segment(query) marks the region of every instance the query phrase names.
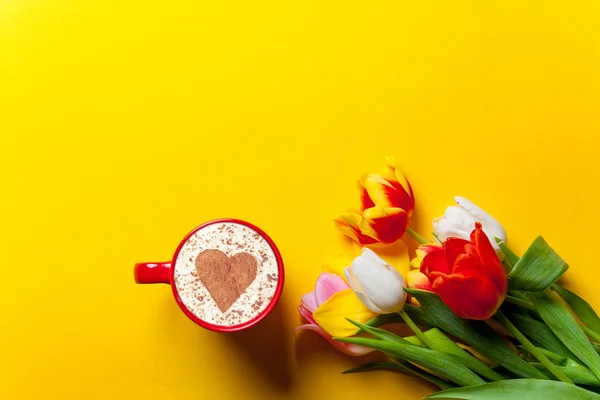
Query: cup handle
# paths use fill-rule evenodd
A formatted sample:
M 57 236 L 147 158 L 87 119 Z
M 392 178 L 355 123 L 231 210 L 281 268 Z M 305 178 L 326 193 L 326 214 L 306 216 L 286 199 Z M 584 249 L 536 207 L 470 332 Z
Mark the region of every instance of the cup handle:
M 156 263 L 137 263 L 134 267 L 134 278 L 136 283 L 141 284 L 163 283 L 170 284 L 171 268 L 171 262 L 160 262 Z

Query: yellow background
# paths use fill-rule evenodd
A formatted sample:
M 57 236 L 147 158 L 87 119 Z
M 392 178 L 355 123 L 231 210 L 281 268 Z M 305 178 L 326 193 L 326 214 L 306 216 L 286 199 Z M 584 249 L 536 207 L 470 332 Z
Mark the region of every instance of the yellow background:
M 600 307 L 597 260 L 600 193 L 599 189 L 600 7 L 597 1 L 236 1 L 28 1 L 0 1 L 0 237 L 2 280 L 0 294 L 0 399 L 310 399 L 419 398 L 433 389 L 415 378 L 383 372 L 342 377 L 338 372 L 365 361 L 338 354 L 311 331 L 292 336 L 300 321 L 295 308 L 301 295 L 311 289 L 323 260 L 339 251 L 343 243 L 330 222 L 340 210 L 357 203 L 355 181 L 362 172 L 378 170 L 387 151 L 396 153 L 414 187 L 418 204 L 411 225 L 426 235 L 431 222 L 459 193 L 481 205 L 505 224 L 512 247 L 519 252 L 540 232 L 571 265 L 566 281 L 594 304 Z M 132 276 L 133 262 L 168 260 L 182 237 L 197 224 L 219 217 L 238 217 L 259 225 L 274 238 L 284 257 L 287 274 L 285 290 L 275 314 L 256 329 L 237 335 L 219 335 L 197 327 L 179 311 L 166 285 L 135 286 Z

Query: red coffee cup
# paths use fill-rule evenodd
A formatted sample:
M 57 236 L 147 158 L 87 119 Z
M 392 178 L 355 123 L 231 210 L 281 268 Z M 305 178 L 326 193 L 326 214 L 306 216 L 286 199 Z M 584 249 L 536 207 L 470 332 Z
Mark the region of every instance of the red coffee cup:
M 170 284 L 175 300 L 183 312 L 195 323 L 207 329 L 219 332 L 232 332 L 239 331 L 252 327 L 266 317 L 276 305 L 282 293 L 284 281 L 284 266 L 279 250 L 269 236 L 259 228 L 247 222 L 234 219 L 220 219 L 207 222 L 195 228 L 181 241 L 171 261 L 139 263 L 135 264 L 134 271 L 135 282 L 140 284 L 161 283 Z M 236 303 L 241 311 L 247 306 L 247 315 L 253 315 L 249 319 L 233 324 L 226 324 L 214 322 L 220 318 L 241 318 L 243 312 L 233 308 Z M 219 309 L 225 302 L 233 310 L 231 315 Z M 252 306 L 237 301 L 243 297 L 255 301 Z M 207 304 L 206 310 L 210 313 L 203 319 L 199 316 L 203 311 L 202 304 Z M 232 278 L 232 268 L 240 271 L 239 279 Z M 192 264 L 197 267 L 200 257 L 203 257 L 201 270 L 193 269 Z M 254 272 L 255 267 L 255 277 L 250 281 L 248 268 Z M 245 289 L 229 286 L 244 285 L 249 282 Z M 197 293 L 190 292 L 190 287 L 197 287 Z M 239 297 L 232 300 L 233 295 L 240 293 Z M 243 252 L 247 255 L 239 257 Z

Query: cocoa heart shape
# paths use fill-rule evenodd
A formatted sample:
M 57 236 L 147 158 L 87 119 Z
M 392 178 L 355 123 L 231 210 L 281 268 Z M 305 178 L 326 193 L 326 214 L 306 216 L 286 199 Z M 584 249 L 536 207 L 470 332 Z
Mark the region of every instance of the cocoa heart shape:
M 195 263 L 197 274 L 200 281 L 206 288 L 218 306 L 221 312 L 225 313 L 255 279 L 257 274 L 258 264 L 256 258 L 246 252 L 238 253 L 231 257 L 218 250 L 209 249 L 205 250 L 198 254 Z

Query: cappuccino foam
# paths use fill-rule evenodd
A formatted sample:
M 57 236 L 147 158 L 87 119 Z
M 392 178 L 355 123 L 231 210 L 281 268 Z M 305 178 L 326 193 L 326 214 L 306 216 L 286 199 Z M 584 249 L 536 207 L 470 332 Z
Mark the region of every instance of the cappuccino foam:
M 279 278 L 277 260 L 273 250 L 265 238 L 257 232 L 247 226 L 232 222 L 224 222 L 209 225 L 194 233 L 181 248 L 176 260 L 174 268 L 174 283 L 180 298 L 185 307 L 198 318 L 213 325 L 226 326 L 235 326 L 246 322 L 256 317 L 269 305 L 275 294 Z M 225 312 L 221 311 L 208 290 L 199 279 L 196 268 L 196 260 L 199 254 L 208 250 L 218 250 L 230 258 L 241 253 L 247 253 L 255 258 L 258 266 L 255 279 L 231 305 Z

